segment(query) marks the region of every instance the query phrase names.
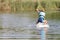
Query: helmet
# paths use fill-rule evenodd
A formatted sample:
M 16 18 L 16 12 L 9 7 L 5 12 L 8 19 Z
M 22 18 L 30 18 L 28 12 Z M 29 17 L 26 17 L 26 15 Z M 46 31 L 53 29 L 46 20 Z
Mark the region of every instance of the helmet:
M 44 16 L 45 16 L 45 13 L 44 12 L 40 12 L 39 15 Z

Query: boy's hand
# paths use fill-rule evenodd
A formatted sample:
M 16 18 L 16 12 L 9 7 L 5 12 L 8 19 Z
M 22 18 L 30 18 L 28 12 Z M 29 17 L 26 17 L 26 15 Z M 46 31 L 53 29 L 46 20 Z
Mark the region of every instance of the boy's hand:
M 39 9 L 37 9 L 36 10 L 39 14 Z

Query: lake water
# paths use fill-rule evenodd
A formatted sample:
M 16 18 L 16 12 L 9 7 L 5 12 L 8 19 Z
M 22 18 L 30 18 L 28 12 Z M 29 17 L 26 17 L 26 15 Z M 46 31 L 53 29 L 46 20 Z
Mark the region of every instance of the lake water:
M 33 12 L 23 12 L 19 13 L 15 13 L 17 14 L 13 13 L 4 13 L 2 14 L 1 12 L 0 17 L 0 40 L 40 40 L 40 33 L 38 29 L 35 27 L 37 26 L 35 26 L 38 18 L 38 14 Z M 45 17 L 48 21 L 48 23 L 50 26 L 49 30 L 48 28 L 47 36 L 47 40 L 59 40 L 60 38 L 60 12 L 48 12 L 50 13 L 46 13 L 46 17 Z

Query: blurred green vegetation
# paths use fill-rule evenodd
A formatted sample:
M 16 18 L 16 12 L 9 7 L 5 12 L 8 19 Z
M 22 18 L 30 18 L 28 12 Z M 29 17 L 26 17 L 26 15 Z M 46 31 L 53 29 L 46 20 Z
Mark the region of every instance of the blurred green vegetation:
M 35 11 L 35 10 L 37 7 L 38 5 L 40 9 L 43 9 L 47 11 L 51 11 L 55 10 L 60 11 L 60 0 L 40 0 L 42 1 L 38 0 L 40 1 L 34 0 L 0 0 L 0 12 L 14 12 L 27 11 Z
M 46 15 L 45 18 L 51 20 L 51 19 L 54 20 L 60 20 L 60 11 L 46 11 Z

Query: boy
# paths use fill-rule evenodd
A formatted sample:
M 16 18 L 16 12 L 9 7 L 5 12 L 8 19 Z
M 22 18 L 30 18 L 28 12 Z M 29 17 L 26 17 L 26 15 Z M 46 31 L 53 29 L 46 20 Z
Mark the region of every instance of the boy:
M 44 16 L 45 18 L 45 14 L 43 10 L 40 10 L 36 9 L 36 10 L 38 13 L 39 17 L 37 23 L 41 22 L 39 23 L 45 23 L 44 19 L 45 20 Z M 47 22 L 47 21 L 46 20 L 46 22 Z

